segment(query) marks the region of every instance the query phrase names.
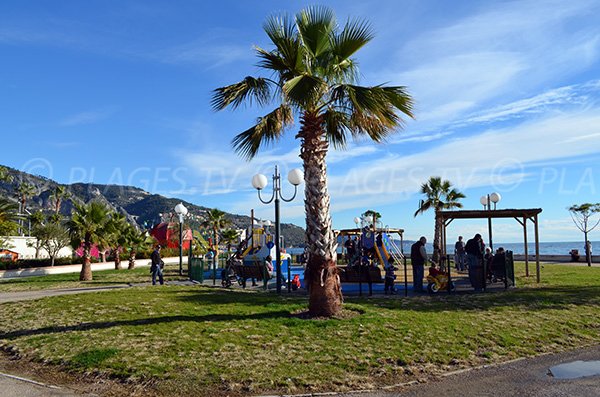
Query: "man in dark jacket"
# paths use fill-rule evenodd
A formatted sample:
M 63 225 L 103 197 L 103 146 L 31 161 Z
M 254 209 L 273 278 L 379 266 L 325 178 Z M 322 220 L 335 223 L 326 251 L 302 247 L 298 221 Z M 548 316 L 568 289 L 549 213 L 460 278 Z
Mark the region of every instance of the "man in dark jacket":
M 423 235 L 420 239 L 411 246 L 411 261 L 413 272 L 413 287 L 415 292 L 424 292 L 423 286 L 424 270 L 424 266 L 427 259 L 427 255 L 425 247 L 427 240 Z
M 468 240 L 465 246 L 469 267 L 469 278 L 475 291 L 480 291 L 483 287 L 483 259 L 484 251 L 482 238 L 480 234 L 476 234 L 472 239 Z
M 158 275 L 160 285 L 164 285 L 163 275 L 163 271 L 164 263 L 161 258 L 160 254 L 161 246 L 157 245 L 155 249 L 151 255 L 151 265 L 152 281 L 152 285 L 156 285 L 156 279 Z

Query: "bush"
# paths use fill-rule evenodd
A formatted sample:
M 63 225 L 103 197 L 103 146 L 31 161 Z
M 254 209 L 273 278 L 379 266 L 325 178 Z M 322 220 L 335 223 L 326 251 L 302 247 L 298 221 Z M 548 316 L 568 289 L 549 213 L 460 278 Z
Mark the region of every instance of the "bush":
M 51 266 L 51 258 L 44 258 L 42 259 L 21 259 L 14 261 L 0 262 L 0 270 L 10 270 L 32 268 L 48 267 Z M 83 264 L 83 257 L 75 256 L 73 257 L 61 257 L 55 259 L 55 266 L 61 266 L 75 264 Z M 97 258 L 92 257 L 92 263 L 98 262 Z

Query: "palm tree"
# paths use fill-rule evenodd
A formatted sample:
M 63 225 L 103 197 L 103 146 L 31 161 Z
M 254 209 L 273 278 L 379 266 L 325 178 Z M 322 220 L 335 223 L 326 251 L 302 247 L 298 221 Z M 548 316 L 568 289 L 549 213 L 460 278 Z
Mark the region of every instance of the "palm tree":
M 13 178 L 8 171 L 8 170 L 6 167 L 2 166 L 0 166 L 0 182 L 12 182 Z
M 463 207 L 459 200 L 466 197 L 464 194 L 453 188 L 450 182 L 439 177 L 431 177 L 428 181 L 421 186 L 421 193 L 425 196 L 425 200 L 421 200 L 419 207 L 414 216 L 422 214 L 431 208 L 435 210 L 435 225 L 433 246 L 434 246 L 433 256 L 432 260 L 439 263 L 440 255 L 440 246 L 442 225 L 437 213 L 442 210 Z
M 223 240 L 227 246 L 227 258 L 229 258 L 231 254 L 231 246 L 238 241 L 239 236 L 239 232 L 237 230 L 233 229 L 227 229 L 222 232 L 222 236 Z
M 132 226 L 127 221 L 125 215 L 118 213 L 114 213 L 111 217 L 109 227 L 110 233 L 108 239 L 108 248 L 111 248 L 114 254 L 114 258 L 115 270 L 119 270 L 122 268 L 120 255 L 124 245 L 127 243 L 127 234 L 131 231 L 128 229 Z
M 345 148 L 349 137 L 356 138 L 365 136 L 376 142 L 382 142 L 390 135 L 398 131 L 403 123 L 400 114 L 412 117 L 412 100 L 403 87 L 379 85 L 370 87 L 355 85 L 358 75 L 357 62 L 351 57 L 374 37 L 369 24 L 359 20 L 350 20 L 342 27 L 338 26 L 333 11 L 325 7 L 310 7 L 300 11 L 294 18 L 287 15 L 269 17 L 262 26 L 274 46 L 272 51 L 256 47 L 259 64 L 272 78 L 248 76 L 238 83 L 215 89 L 211 105 L 218 111 L 230 106 L 234 109 L 247 102 L 265 106 L 276 101 L 275 109 L 260 118 L 254 126 L 236 136 L 232 142 L 236 151 L 249 159 L 253 158 L 263 145 L 279 141 L 287 127 L 291 126 L 297 114 L 300 126 L 296 138 L 300 140 L 300 155 L 304 167 L 306 226 L 308 261 L 305 279 L 309 286 L 309 311 L 311 315 L 332 316 L 341 311 L 342 297 L 336 263 L 337 242 L 332 227 L 325 158 L 330 145 L 339 148 Z
M 9 247 L 8 241 L 2 238 L 5 236 L 14 235 L 18 229 L 19 226 L 17 222 L 22 221 L 22 216 L 18 212 L 18 205 L 13 201 L 4 197 L 0 197 L 0 247 L 5 248 Z
M 221 230 L 225 228 L 231 224 L 231 221 L 225 217 L 226 213 L 220 210 L 215 208 L 206 211 L 206 220 L 202 222 L 202 227 L 208 228 L 213 231 L 213 242 L 215 253 L 215 263 L 218 263 L 219 247 L 219 235 Z
M 97 202 L 91 202 L 87 204 L 80 204 L 74 203 L 75 210 L 70 220 L 67 225 L 73 249 L 77 249 L 83 246 L 83 252 L 84 260 L 80 274 L 80 281 L 92 281 L 91 258 L 91 249 L 93 245 L 103 246 L 108 236 L 109 230 L 108 226 L 110 210 L 102 204 Z
M 126 241 L 125 245 L 129 250 L 129 259 L 128 270 L 131 270 L 135 268 L 136 255 L 138 251 L 145 249 L 152 245 L 153 239 L 144 231 L 139 230 L 135 227 L 129 224 L 125 236 Z
M 65 186 L 57 185 L 51 196 L 54 211 L 57 215 L 60 211 L 61 206 L 63 199 L 64 199 L 68 197 L 68 193 L 66 191 Z
M 27 199 L 33 196 L 36 192 L 35 187 L 31 184 L 27 182 L 23 182 L 18 185 L 17 191 L 17 196 L 21 205 L 21 212 L 24 213 L 26 209 L 26 205 Z
M 35 194 L 36 190 L 34 186 L 27 182 L 21 182 L 18 186 L 16 193 L 18 199 L 20 204 L 20 208 L 19 210 L 21 214 L 26 214 L 26 207 L 27 199 Z M 19 221 L 20 228 L 19 232 L 23 235 L 24 234 L 23 229 L 23 220 Z
M 3 197 L 0 197 L 0 222 L 16 222 L 22 219 L 22 216 L 18 212 L 18 206 L 15 202 Z

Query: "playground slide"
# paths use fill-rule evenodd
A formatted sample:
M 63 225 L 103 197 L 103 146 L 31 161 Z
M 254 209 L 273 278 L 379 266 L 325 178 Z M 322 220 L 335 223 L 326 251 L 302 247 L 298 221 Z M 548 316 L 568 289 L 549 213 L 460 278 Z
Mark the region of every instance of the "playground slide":
M 376 244 L 374 245 L 375 251 L 381 264 L 383 265 L 384 269 L 388 267 L 389 263 L 388 260 L 388 256 L 385 247 L 380 247 Z

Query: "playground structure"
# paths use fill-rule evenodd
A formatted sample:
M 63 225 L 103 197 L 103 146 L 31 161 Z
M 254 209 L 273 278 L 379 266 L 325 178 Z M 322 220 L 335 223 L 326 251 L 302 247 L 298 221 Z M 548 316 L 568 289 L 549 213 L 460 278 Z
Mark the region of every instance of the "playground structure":
M 348 240 L 353 238 L 356 242 L 356 248 L 354 252 L 346 252 L 347 266 L 339 266 L 340 282 L 345 283 L 358 283 L 359 294 L 362 294 L 362 283 L 368 284 L 370 296 L 372 292 L 372 284 L 384 282 L 382 275 L 389 266 L 402 266 L 403 270 L 405 296 L 408 292 L 408 280 L 406 260 L 403 250 L 403 229 L 390 228 L 382 224 L 380 216 L 375 211 L 367 211 L 361 217 L 355 219 L 358 228 L 348 229 L 343 229 L 336 232 L 343 248 Z M 400 244 L 396 243 L 394 236 L 400 239 Z
M 272 259 L 272 263 L 274 270 L 276 265 L 276 250 L 274 236 L 270 233 L 268 224 L 258 224 L 253 222 L 252 226 L 248 234 L 246 239 L 241 242 L 237 252 L 241 252 L 242 261 L 245 266 L 262 266 L 269 255 Z M 290 281 L 287 276 L 291 260 L 291 255 L 281 252 L 281 265 L 282 273 L 286 279 L 286 282 Z

